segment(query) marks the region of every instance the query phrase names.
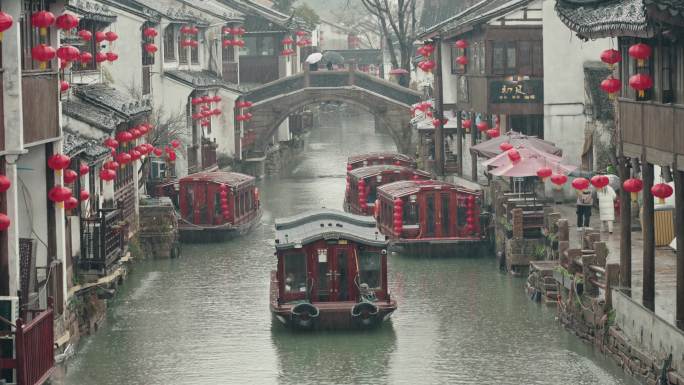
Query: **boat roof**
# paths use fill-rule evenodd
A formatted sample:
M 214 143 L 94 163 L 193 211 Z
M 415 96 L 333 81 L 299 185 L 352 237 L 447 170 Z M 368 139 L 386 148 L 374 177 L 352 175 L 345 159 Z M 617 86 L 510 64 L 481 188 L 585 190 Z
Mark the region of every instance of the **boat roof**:
M 344 239 L 369 246 L 386 247 L 388 242 L 378 229 L 375 220 L 371 217 L 361 216 L 330 209 L 319 209 L 284 218 L 276 219 L 275 224 L 276 233 L 275 237 L 276 249 L 281 250 L 293 248 L 298 248 L 319 240 L 325 240 Z
M 481 189 L 472 189 L 443 181 L 433 180 L 406 180 L 404 181 L 398 181 L 386 184 L 378 187 L 378 192 L 381 194 L 385 194 L 395 198 L 418 193 L 423 190 L 455 190 L 474 195 L 479 194 Z
M 368 153 L 355 155 L 348 157 L 348 164 L 356 163 L 362 161 L 370 159 L 381 159 L 388 158 L 408 162 L 415 163 L 415 159 L 407 155 L 399 153 L 391 152 L 372 152 Z
M 357 168 L 349 171 L 349 175 L 350 175 L 358 179 L 376 176 L 387 172 L 394 173 L 409 172 L 414 174 L 423 176 L 427 178 L 431 178 L 433 176 L 431 174 L 425 171 L 416 169 L 410 167 L 393 165 L 373 165 Z
M 212 172 L 202 172 L 191 174 L 185 177 L 181 178 L 179 182 L 182 184 L 196 182 L 208 182 L 220 184 L 225 184 L 231 187 L 236 187 L 253 182 L 255 177 L 248 175 L 235 172 L 217 171 Z

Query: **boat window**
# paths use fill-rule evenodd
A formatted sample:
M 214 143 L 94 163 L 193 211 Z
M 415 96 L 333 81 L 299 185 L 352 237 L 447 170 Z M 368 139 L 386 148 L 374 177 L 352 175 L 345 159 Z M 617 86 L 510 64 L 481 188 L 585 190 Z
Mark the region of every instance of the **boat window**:
M 427 215 L 426 222 L 427 228 L 426 235 L 433 236 L 435 231 L 435 201 L 434 194 L 428 194 L 426 201 L 426 217 Z
M 192 221 L 193 210 L 194 202 L 194 196 L 193 187 L 190 185 L 186 185 L 185 194 L 186 192 L 185 218 L 191 221 Z
M 252 191 L 250 190 L 249 189 L 246 193 L 246 210 L 247 212 L 251 211 L 252 207 Z
M 213 216 L 214 220 L 218 220 L 223 217 L 222 216 L 222 212 L 220 198 L 220 193 L 218 189 L 214 195 L 214 212 Z
M 377 187 L 375 186 L 370 186 L 369 191 L 367 197 L 367 202 L 369 203 L 373 203 L 376 201 L 377 197 Z
M 359 284 L 365 283 L 372 289 L 380 289 L 382 284 L 381 269 L 381 255 L 376 252 L 361 252 L 359 258 Z
M 240 216 L 244 215 L 245 209 L 245 199 L 244 192 L 240 192 L 239 204 L 240 206 Z
M 419 223 L 418 212 L 418 207 L 417 202 L 405 202 L 403 209 L 403 225 L 415 225 Z
M 467 218 L 466 220 L 467 214 L 466 202 L 464 198 L 460 196 L 458 201 L 459 203 L 457 210 L 457 228 L 461 228 L 467 225 Z
M 447 193 L 441 195 L 441 209 L 442 213 L 441 217 L 442 227 L 442 234 L 445 236 L 449 235 L 450 231 L 450 207 L 449 203 L 450 199 L 450 195 Z
M 284 268 L 283 275 L 285 278 L 285 283 L 284 287 L 286 293 L 306 293 L 306 259 L 304 253 L 297 253 L 295 254 L 288 254 L 284 256 Z

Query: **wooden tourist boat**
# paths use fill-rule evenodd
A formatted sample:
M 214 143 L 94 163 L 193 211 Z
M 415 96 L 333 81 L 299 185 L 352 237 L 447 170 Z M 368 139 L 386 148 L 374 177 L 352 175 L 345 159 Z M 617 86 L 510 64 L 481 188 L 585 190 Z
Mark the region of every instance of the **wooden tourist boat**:
M 468 187 L 435 180 L 408 180 L 386 184 L 378 188 L 378 201 L 380 206 L 377 212 L 377 221 L 380 231 L 389 238 L 391 249 L 410 254 L 428 256 L 477 256 L 488 252 L 490 247 L 481 213 L 482 192 L 478 185 L 468 182 Z
M 403 166 L 391 165 L 373 165 L 354 169 L 347 172 L 347 184 L 345 192 L 344 210 L 351 213 L 359 215 L 373 215 L 377 196 L 377 188 L 382 185 L 396 181 L 407 180 L 429 180 L 432 176 L 430 173 L 413 168 Z
M 416 168 L 417 164 L 416 160 L 409 156 L 400 153 L 386 152 L 375 152 L 371 153 L 361 154 L 350 156 L 348 159 L 347 166 L 347 170 L 350 171 L 357 168 L 375 165 L 395 165 Z
M 193 174 L 180 179 L 177 198 L 180 212 L 179 227 L 181 241 L 216 241 L 225 240 L 246 233 L 260 221 L 261 211 L 258 192 L 253 176 L 232 172 L 202 172 Z
M 378 230 L 372 218 L 354 215 L 335 210 L 322 209 L 283 219 L 276 220 L 276 235 L 275 242 L 277 261 L 277 270 L 271 272 L 270 309 L 275 319 L 286 326 L 297 329 L 330 329 L 369 328 L 377 325 L 388 318 L 397 307 L 396 301 L 390 298 L 387 281 L 387 240 Z

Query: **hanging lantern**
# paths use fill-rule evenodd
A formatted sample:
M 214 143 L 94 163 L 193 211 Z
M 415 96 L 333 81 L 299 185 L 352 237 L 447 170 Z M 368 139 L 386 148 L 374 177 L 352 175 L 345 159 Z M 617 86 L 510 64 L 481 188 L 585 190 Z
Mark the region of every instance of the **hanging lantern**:
M 638 73 L 630 77 L 629 81 L 629 85 L 638 92 L 638 97 L 645 97 L 645 90 L 649 89 L 653 87 L 653 80 L 649 75 L 645 74 Z
M 652 195 L 658 198 L 660 204 L 665 204 L 665 199 L 669 197 L 673 194 L 674 190 L 669 184 L 665 183 L 659 183 L 652 186 L 651 191 Z
M 111 43 L 117 40 L 118 39 L 118 35 L 114 32 L 113 31 L 109 31 L 105 33 L 105 39 L 109 42 Z M 111 44 L 110 45 L 111 47 Z
M 177 157 L 175 152 L 173 151 L 169 151 L 167 155 L 170 162 L 175 162 L 175 161 Z
M 4 12 L 0 12 L 0 43 L 2 40 L 2 38 L 4 31 L 8 30 L 13 24 L 13 20 L 12 16 Z
M 635 178 L 631 178 L 626 180 L 623 184 L 623 186 L 624 190 L 630 193 L 632 201 L 636 201 L 638 193 L 643 189 L 643 182 L 641 179 Z
M 48 167 L 52 169 L 58 176 L 61 175 L 62 170 L 66 169 L 70 165 L 71 158 L 63 154 L 55 154 L 51 156 L 47 160 Z
M 80 55 L 79 60 L 82 64 L 82 66 L 88 63 L 92 62 L 93 58 L 92 54 L 86 51 L 82 51 Z
M 638 43 L 629 47 L 628 52 L 629 56 L 637 60 L 637 67 L 645 67 L 645 61 L 651 56 L 652 50 L 650 46 L 646 44 L 642 43 Z
M 70 169 L 66 169 L 64 172 L 64 183 L 68 184 L 72 184 L 74 182 L 78 179 L 78 175 L 76 171 Z
M 426 54 L 426 56 L 430 56 L 434 51 L 435 49 L 433 45 L 431 44 L 425 44 L 423 47 L 424 51 Z
M 207 95 L 200 98 L 202 99 L 202 103 L 203 103 L 207 104 L 212 102 L 213 100 L 213 98 Z
M 287 35 L 281 42 L 283 45 L 288 46 L 292 44 L 293 43 L 293 39 L 288 36 Z
M 162 156 L 163 152 L 162 149 L 158 148 L 154 148 L 153 152 L 155 156 L 159 157 Z
M 601 61 L 607 64 L 608 64 L 608 66 L 611 70 L 613 69 L 615 64 L 621 61 L 621 56 L 619 51 L 614 49 L 607 49 L 603 51 L 602 50 L 600 57 Z
M 461 55 L 463 56 L 458 56 L 456 59 L 456 61 L 461 67 L 462 70 L 468 63 L 469 62 L 468 57 Z
M 134 128 L 128 131 L 131 133 L 133 139 L 137 139 L 141 137 L 142 133 L 141 132 L 138 128 Z
M 51 12 L 42 10 L 32 14 L 31 19 L 32 26 L 39 29 L 39 34 L 43 37 L 47 36 L 47 30 L 55 21 L 55 16 Z
M 191 104 L 194 105 L 198 105 L 203 103 L 203 101 L 201 97 L 196 97 L 198 98 L 192 98 L 191 100 Z
M 432 120 L 432 123 L 435 128 L 439 126 L 443 122 L 439 119 L 436 118 Z
M 112 138 L 108 138 L 104 140 L 104 145 L 109 148 L 112 149 L 114 149 L 118 147 L 119 143 L 116 139 Z
M 56 51 L 56 55 L 62 62 L 69 63 L 74 61 L 78 61 L 80 58 L 80 51 L 75 47 L 68 45 L 63 45 Z
M 176 139 L 173 139 L 171 142 L 171 146 L 174 148 L 178 148 L 180 145 L 180 141 Z
M 145 37 L 152 38 L 156 37 L 158 34 L 157 30 L 156 29 L 151 27 L 148 27 L 143 30 L 143 34 Z
M 33 59 L 39 62 L 39 66 L 41 70 L 47 69 L 47 63 L 56 57 L 56 51 L 53 47 L 43 44 L 39 44 L 34 46 L 31 51 L 31 55 Z
M 79 172 L 80 176 L 84 176 L 88 174 L 90 170 L 90 169 L 88 165 L 84 163 L 81 163 L 79 167 Z
M 552 183 L 559 189 L 566 183 L 568 178 L 566 175 L 562 174 L 555 174 L 550 177 Z
M 95 59 L 98 64 L 103 62 L 106 61 L 107 61 L 107 55 L 103 52 L 97 52 L 95 56 Z
M 141 153 L 135 149 L 133 149 L 129 151 L 129 154 L 131 158 L 131 161 L 135 161 L 140 159 L 141 155 Z
M 100 31 L 96 31 L 94 35 L 95 37 L 95 41 L 98 43 L 100 43 L 106 40 L 106 35 L 104 32 Z
M 74 196 L 69 196 L 64 202 L 64 208 L 67 210 L 73 210 L 77 208 L 79 203 L 77 198 L 73 197 Z
M 5 231 L 10 227 L 11 223 L 11 221 L 7 215 L 3 213 L 0 213 L 0 231 Z
M 61 80 L 60 83 L 60 92 L 65 92 L 70 88 L 70 84 L 66 81 L 65 80 Z
M 217 95 L 215 95 L 212 99 L 212 100 L 214 103 L 218 103 L 222 101 L 222 100 L 221 96 Z
M 75 16 L 70 14 L 65 13 L 56 18 L 56 23 L 57 28 L 64 30 L 67 34 L 71 30 L 77 27 L 79 23 L 79 19 Z
M 579 178 L 574 178 L 571 184 L 573 188 L 574 188 L 579 191 L 585 190 L 589 187 L 590 183 L 588 179 L 581 177 L 577 177 Z
M 107 52 L 106 55 L 107 61 L 112 62 L 116 61 L 118 58 L 118 54 L 117 54 L 113 52 Z
M 222 42 L 222 47 L 225 48 L 233 46 L 233 41 L 230 39 L 224 39 Z
M 11 187 L 11 183 L 10 179 L 6 176 L 4 175 L 0 175 L 0 193 L 4 193 L 5 192 Z
M 521 158 L 521 157 L 520 153 L 515 149 L 513 148 L 507 151 L 507 155 L 510 161 L 511 161 L 514 163 L 518 162 Z
M 595 187 L 597 189 L 602 189 L 609 185 L 610 182 L 608 177 L 604 175 L 594 175 L 590 180 L 591 185 Z
M 192 32 L 192 27 L 188 25 L 185 25 L 180 28 L 180 32 L 183 34 L 191 34 Z
M 215 108 L 217 109 L 215 109 L 211 111 L 213 115 L 221 115 L 222 112 L 221 109 Z
M 495 138 L 499 136 L 500 136 L 500 131 L 497 129 L 490 129 L 486 131 L 486 134 L 491 138 Z
M 472 126 L 472 120 L 470 119 L 464 119 L 462 122 L 462 126 L 466 133 L 469 133 Z
M 120 166 L 120 165 L 118 162 L 113 160 L 114 161 L 109 161 L 105 163 L 104 162 L 103 168 L 112 170 L 116 171 Z
M 156 45 L 152 43 L 146 43 L 144 47 L 145 51 L 151 56 L 154 56 L 158 49 Z
M 463 39 L 460 39 L 455 42 L 456 49 L 457 48 L 461 49 L 465 49 L 467 48 L 469 44 L 468 44 L 467 40 Z
M 435 68 L 436 64 L 433 60 L 424 60 L 426 61 L 421 61 L 418 65 L 419 68 L 425 72 L 430 72 Z
M 480 132 L 484 132 L 488 130 L 489 128 L 487 121 L 483 120 L 482 120 L 478 122 L 476 126 Z
M 85 29 L 83 30 L 79 30 L 77 33 L 80 38 L 84 41 L 86 42 L 91 40 L 92 38 L 92 34 L 89 30 L 85 30 Z
M 538 169 L 536 174 L 542 181 L 542 182 L 546 180 L 546 178 L 550 177 L 552 174 L 552 169 L 548 167 L 542 167 Z
M 104 169 L 101 169 L 99 175 L 100 179 L 101 179 L 107 182 L 113 181 L 116 177 L 116 173 L 114 170 L 106 168 L 102 168 Z
M 121 131 L 116 134 L 116 140 L 117 140 L 122 143 L 126 143 L 131 141 L 134 139 L 132 134 L 130 132 L 126 131 Z
M 49 200 L 57 204 L 57 207 L 63 207 L 65 201 L 70 198 L 72 193 L 71 189 L 58 185 L 49 190 L 47 195 Z
M 132 158 L 130 154 L 125 152 L 122 152 L 118 154 L 117 153 L 116 160 L 120 165 L 121 168 L 125 167 L 124 166 L 132 161 Z
M 502 142 L 499 146 L 499 147 L 503 153 L 513 148 L 513 145 L 508 142 Z
M 621 87 L 621 81 L 615 78 L 611 75 L 600 83 L 600 87 L 604 92 L 608 93 L 609 99 L 614 99 L 616 93 L 620 91 Z
M 90 197 L 90 195 L 88 191 L 84 189 L 82 189 L 79 194 L 79 199 L 82 201 L 87 201 Z

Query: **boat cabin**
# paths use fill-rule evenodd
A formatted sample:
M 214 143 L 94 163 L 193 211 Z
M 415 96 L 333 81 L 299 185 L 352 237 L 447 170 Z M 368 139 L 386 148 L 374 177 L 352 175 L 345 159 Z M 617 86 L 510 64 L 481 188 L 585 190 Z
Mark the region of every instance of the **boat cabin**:
M 384 152 L 375 152 L 373 153 L 361 154 L 348 157 L 347 170 L 350 171 L 357 168 L 375 165 L 395 165 L 413 168 L 417 166 L 415 159 L 409 156 L 400 153 Z
M 282 219 L 277 219 L 275 226 L 276 231 L 275 244 L 278 270 L 271 272 L 271 309 L 275 318 L 287 326 L 298 328 L 330 328 L 367 327 L 375 325 L 387 318 L 396 308 L 396 302 L 390 299 L 387 280 L 387 241 L 377 228 L 373 218 L 354 215 L 335 210 L 321 209 Z
M 345 211 L 360 215 L 373 215 L 377 196 L 377 188 L 382 185 L 396 181 L 407 180 L 429 180 L 432 176 L 430 173 L 409 167 L 393 165 L 373 165 L 354 169 L 347 172 L 347 185 L 345 193 L 345 200 L 344 207 Z
M 410 252 L 417 251 L 428 252 L 437 245 L 450 245 L 443 248 L 445 252 L 454 252 L 453 246 L 461 244 L 470 247 L 474 243 L 480 243 L 485 237 L 486 233 L 481 225 L 481 214 L 482 192 L 479 186 L 472 184 L 468 187 L 435 180 L 406 180 L 383 185 L 378 188 L 378 202 L 377 221 L 380 231 L 389 237 L 393 246 L 422 246 L 414 250 L 409 247 L 402 248 Z
M 189 175 L 179 180 L 178 199 L 180 214 L 179 228 L 181 232 L 181 239 L 189 240 L 201 234 L 210 235 L 209 240 L 213 238 L 222 239 L 229 235 L 239 235 L 249 229 L 259 220 L 260 212 L 258 189 L 253 176 L 232 172 L 201 172 Z

